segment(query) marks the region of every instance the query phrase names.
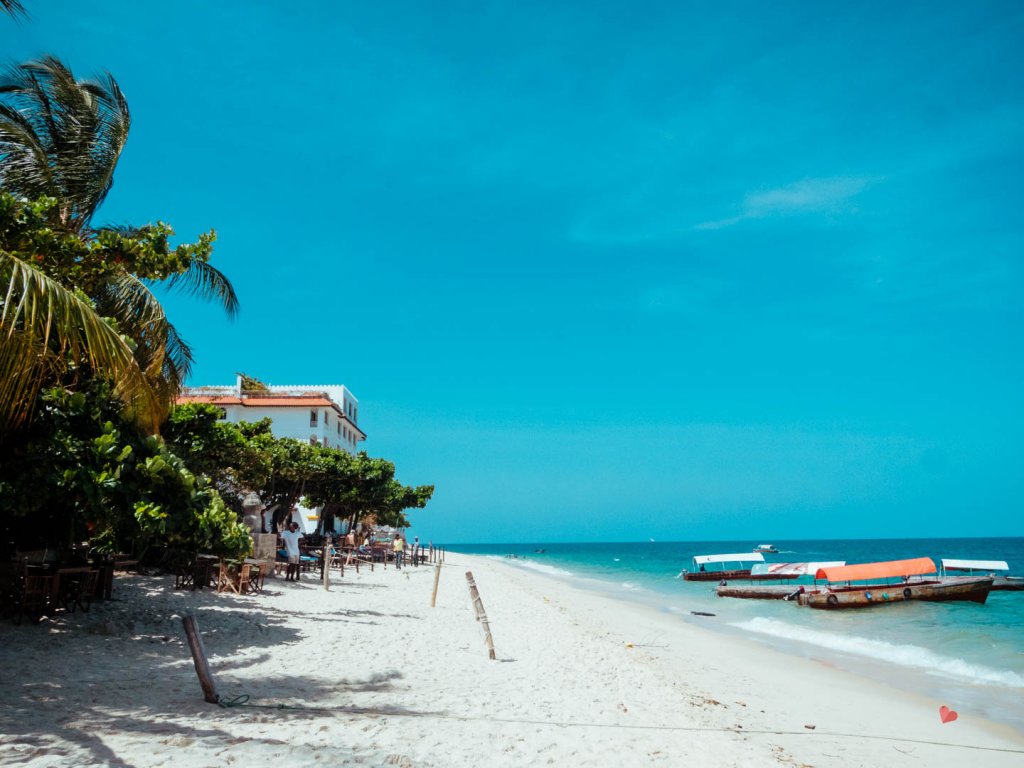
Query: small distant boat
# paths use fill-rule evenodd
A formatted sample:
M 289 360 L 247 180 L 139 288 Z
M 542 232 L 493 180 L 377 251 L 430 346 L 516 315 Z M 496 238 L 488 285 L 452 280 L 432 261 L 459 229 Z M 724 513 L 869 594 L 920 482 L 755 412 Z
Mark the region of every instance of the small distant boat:
M 533 550 L 535 551 L 533 552 L 537 554 L 542 554 L 546 553 L 546 549 L 541 548 Z
M 753 552 L 764 554 L 777 554 L 779 551 L 774 544 L 760 544 L 754 548 Z
M 735 579 L 780 579 L 795 578 L 795 576 L 768 574 L 752 576 L 752 569 L 756 564 L 764 563 L 763 555 L 759 553 L 735 553 L 727 554 L 694 556 L 692 562 L 692 570 L 683 570 L 680 575 L 685 581 L 717 581 Z
M 931 558 L 914 559 L 824 568 L 819 569 L 815 575 L 815 581 L 824 580 L 827 586 L 805 591 L 796 597 L 800 605 L 819 609 L 858 608 L 912 600 L 939 601 L 967 601 L 984 603 L 992 586 L 993 576 L 944 579 L 936 575 L 926 579 L 919 577 L 938 573 Z M 900 580 L 893 584 L 892 579 Z
M 947 578 L 962 578 L 962 574 L 967 576 L 984 575 L 993 575 L 992 591 L 1024 591 L 1024 577 L 1009 576 L 1005 574 L 999 575 L 995 572 L 1009 572 L 1009 564 L 1005 561 L 982 561 L 951 559 L 942 559 L 940 574 Z M 948 575 L 953 572 L 953 576 Z

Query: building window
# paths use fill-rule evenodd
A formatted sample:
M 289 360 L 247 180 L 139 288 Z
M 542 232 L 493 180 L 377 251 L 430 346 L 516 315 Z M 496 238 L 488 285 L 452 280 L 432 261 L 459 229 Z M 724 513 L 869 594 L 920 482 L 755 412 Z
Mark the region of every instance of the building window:
M 310 427 L 316 427 L 318 422 L 318 412 L 315 410 L 310 410 Z
M 324 425 L 326 428 L 329 424 L 329 412 L 325 410 L 324 413 Z
M 337 424 L 337 431 L 338 435 L 342 435 L 342 426 L 340 420 Z

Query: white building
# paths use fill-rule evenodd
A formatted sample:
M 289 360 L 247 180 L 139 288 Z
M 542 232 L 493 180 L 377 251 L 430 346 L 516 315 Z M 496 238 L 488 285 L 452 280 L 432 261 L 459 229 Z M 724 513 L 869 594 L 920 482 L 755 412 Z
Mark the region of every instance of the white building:
M 257 421 L 264 418 L 271 418 L 271 433 L 276 437 L 287 437 L 346 450 L 355 454 L 359 443 L 365 441 L 366 435 L 358 426 L 358 401 L 344 385 L 303 385 L 267 386 L 268 391 L 243 391 L 241 375 L 234 386 L 210 386 L 186 388 L 178 398 L 177 403 L 204 402 L 212 404 L 221 409 L 226 420 L 233 423 Z
M 345 450 L 353 454 L 358 450 L 358 444 L 366 440 L 366 435 L 358 426 L 359 402 L 344 385 L 302 385 L 268 386 L 266 390 L 246 391 L 242 389 L 242 377 L 238 376 L 234 386 L 209 386 L 185 388 L 177 399 L 178 404 L 193 402 L 209 403 L 219 408 L 226 420 L 233 423 L 258 421 L 268 417 L 271 421 L 271 432 L 277 438 L 287 437 Z M 310 510 L 300 506 L 294 517 L 305 534 L 315 530 L 319 521 L 319 510 Z

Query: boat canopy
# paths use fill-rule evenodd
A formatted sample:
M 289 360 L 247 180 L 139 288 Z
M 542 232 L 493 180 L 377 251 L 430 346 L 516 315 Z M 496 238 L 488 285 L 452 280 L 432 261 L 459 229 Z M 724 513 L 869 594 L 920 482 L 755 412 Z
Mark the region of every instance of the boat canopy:
M 970 570 L 993 571 L 1009 571 L 1009 564 L 1005 561 L 981 561 L 950 559 L 942 559 L 941 562 L 943 569 L 952 570 Z
M 693 560 L 696 565 L 701 565 L 711 563 L 738 562 L 764 562 L 763 554 L 759 553 L 746 552 L 748 553 L 726 554 L 712 555 L 694 556 Z
M 837 567 L 846 565 L 845 561 L 835 561 L 833 562 L 809 562 L 787 563 L 763 563 L 755 564 L 752 569 L 752 575 L 802 576 L 815 574 L 819 569 Z
M 934 573 L 937 569 L 929 557 L 904 560 L 820 568 L 816 571 L 815 578 L 826 580 L 830 582 L 853 581 L 899 577 Z

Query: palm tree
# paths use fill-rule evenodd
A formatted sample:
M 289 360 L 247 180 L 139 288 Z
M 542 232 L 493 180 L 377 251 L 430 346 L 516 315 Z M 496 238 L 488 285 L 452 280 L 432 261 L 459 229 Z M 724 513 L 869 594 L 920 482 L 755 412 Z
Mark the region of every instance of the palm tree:
M 132 410 L 139 423 L 153 430 L 164 411 L 163 399 L 139 365 L 130 343 L 96 311 L 95 307 L 75 292 L 44 274 L 16 255 L 0 249 L 0 286 L 6 286 L 6 294 L 0 297 L 0 435 L 8 433 L 28 420 L 40 390 L 48 382 L 66 377 L 70 364 L 102 372 L 112 380 L 115 391 Z
M 127 101 L 113 77 L 108 73 L 99 81 L 77 81 L 70 69 L 55 57 L 47 56 L 39 60 L 12 66 L 0 79 L 0 184 L 9 191 L 34 199 L 46 195 L 60 201 L 62 223 L 73 231 L 86 232 L 95 212 L 113 185 L 113 174 L 126 141 L 131 122 Z
M 50 56 L 11 67 L 0 79 L 0 190 L 31 200 L 47 197 L 57 199 L 58 226 L 88 242 L 103 242 L 109 269 L 97 271 L 93 283 L 63 286 L 82 290 L 89 297 L 98 316 L 112 318 L 121 332 L 132 339 L 134 360 L 154 393 L 169 405 L 192 365 L 191 351 L 168 320 L 149 286 L 156 282 L 219 302 L 230 317 L 237 313 L 238 301 L 230 281 L 208 262 L 212 233 L 204 238 L 205 247 L 187 251 L 169 247 L 167 225 L 149 225 L 142 227 L 93 227 L 92 219 L 112 187 L 116 167 L 132 124 L 127 102 L 114 77 L 108 73 L 95 80 L 77 80 L 69 68 L 56 57 Z M 6 253 L 0 266 L 0 292 L 8 283 L 0 343 L 11 344 L 28 316 L 10 313 L 28 299 L 29 288 L 54 292 L 54 282 L 26 281 L 24 269 L 34 269 L 30 264 L 13 265 L 14 254 Z M 136 274 L 118 264 L 132 264 L 133 248 L 141 238 L 165 255 L 176 255 L 185 262 L 169 274 L 151 271 Z M 43 336 L 32 335 L 31 345 L 73 333 L 71 326 L 47 326 Z M 0 354 L 0 365 L 7 366 L 27 353 L 16 344 Z M 17 371 L 0 369 L 0 378 L 17 375 Z M 88 354 L 88 346 L 74 345 L 78 352 Z M 59 315 L 73 325 L 72 315 Z M 77 328 L 88 326 L 79 316 Z M 76 305 L 64 302 L 65 310 Z

